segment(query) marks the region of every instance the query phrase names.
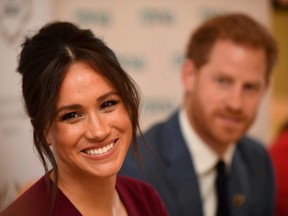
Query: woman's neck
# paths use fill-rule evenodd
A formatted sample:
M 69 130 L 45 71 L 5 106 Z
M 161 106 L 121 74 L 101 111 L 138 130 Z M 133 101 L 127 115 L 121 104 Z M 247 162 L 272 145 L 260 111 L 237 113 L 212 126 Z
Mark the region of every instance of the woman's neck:
M 99 215 L 116 216 L 121 208 L 125 208 L 116 190 L 116 175 L 111 176 L 109 177 L 97 178 L 89 176 L 84 176 L 82 175 L 78 177 L 77 176 L 63 175 L 59 174 L 58 187 L 73 204 L 81 213 L 81 214 L 86 216 L 93 215 Z

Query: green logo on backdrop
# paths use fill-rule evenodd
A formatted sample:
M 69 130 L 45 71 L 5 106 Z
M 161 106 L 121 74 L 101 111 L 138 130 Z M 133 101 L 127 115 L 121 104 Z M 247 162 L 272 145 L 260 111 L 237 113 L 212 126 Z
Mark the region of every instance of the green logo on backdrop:
M 75 12 L 75 17 L 78 23 L 83 24 L 95 24 L 101 26 L 106 26 L 110 25 L 112 20 L 111 15 L 109 12 L 102 10 L 81 9 L 80 9 Z
M 143 9 L 140 13 L 140 17 L 142 22 L 148 24 L 153 25 L 151 24 L 168 25 L 172 25 L 175 21 L 175 17 L 174 13 L 166 9 L 146 8 L 147 9 Z
M 226 8 L 219 7 L 217 8 L 211 7 L 202 7 L 204 8 L 200 8 L 199 13 L 200 11 L 200 16 L 203 21 L 212 17 L 216 15 L 222 14 L 228 12 L 224 9 Z
M 170 112 L 171 110 L 175 109 L 176 105 L 172 99 L 171 98 L 155 97 L 145 97 L 145 102 L 143 112 L 143 114 L 148 115 L 166 112 Z
M 117 55 L 118 58 L 120 63 L 123 68 L 128 69 L 132 71 L 143 71 L 144 68 L 145 70 L 145 63 L 146 65 L 144 58 L 138 55 L 131 55 L 123 54 L 121 55 Z
M 178 52 L 174 52 L 173 54 L 172 52 L 172 62 L 175 67 L 180 69 L 181 66 L 184 60 L 184 56 L 183 53 Z

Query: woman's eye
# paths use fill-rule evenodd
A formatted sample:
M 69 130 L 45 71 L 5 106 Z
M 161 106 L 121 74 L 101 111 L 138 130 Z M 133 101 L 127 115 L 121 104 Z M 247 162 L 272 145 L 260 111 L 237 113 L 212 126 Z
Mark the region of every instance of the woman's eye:
M 101 104 L 100 109 L 103 110 L 101 109 L 106 109 L 112 107 L 113 107 L 119 102 L 116 100 L 110 100 L 108 101 L 107 101 Z
M 81 115 L 75 112 L 69 112 L 71 113 L 67 113 L 63 115 L 60 119 L 62 121 L 67 121 L 77 118 L 79 118 Z

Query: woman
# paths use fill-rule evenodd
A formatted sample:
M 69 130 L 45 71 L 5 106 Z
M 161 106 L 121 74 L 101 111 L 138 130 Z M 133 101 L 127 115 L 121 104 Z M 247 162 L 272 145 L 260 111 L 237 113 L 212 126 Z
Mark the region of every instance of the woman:
M 123 71 L 114 53 L 100 39 L 96 38 L 90 30 L 83 30 L 71 23 L 65 22 L 54 22 L 45 26 L 31 38 L 26 38 L 20 55 L 18 71 L 23 76 L 22 89 L 27 112 L 33 126 L 34 143 L 44 166 L 46 174 L 5 210 L 1 214 L 1 216 L 12 215 L 66 215 L 83 215 L 87 216 L 92 215 L 118 216 L 127 215 L 167 215 L 165 208 L 157 193 L 147 184 L 130 178 L 117 176 L 117 173 L 121 167 L 132 139 L 134 146 L 137 132 L 139 128 L 139 96 L 131 78 Z M 50 162 L 53 169 L 49 172 L 47 158 Z

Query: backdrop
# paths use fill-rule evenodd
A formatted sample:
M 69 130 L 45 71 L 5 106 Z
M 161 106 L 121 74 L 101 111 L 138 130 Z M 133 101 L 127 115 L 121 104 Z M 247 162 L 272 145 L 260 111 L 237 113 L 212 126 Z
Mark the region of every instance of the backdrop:
M 90 28 L 114 50 L 124 68 L 137 82 L 143 94 L 143 106 L 141 123 L 144 130 L 155 122 L 163 119 L 180 105 L 182 91 L 179 73 L 180 67 L 188 38 L 195 27 L 205 19 L 216 14 L 234 11 L 240 11 L 249 14 L 268 27 L 270 23 L 270 6 L 268 0 L 193 0 L 179 0 L 175 1 L 169 0 L 124 0 L 120 1 L 114 0 L 105 1 L 97 0 L 85 0 L 77 1 L 63 0 L 0 0 L 0 52 L 1 58 L 0 81 L 0 210 L 15 198 L 17 190 L 25 183 L 41 176 L 44 172 L 32 146 L 32 132 L 29 120 L 26 116 L 22 105 L 20 77 L 15 71 L 17 64 L 17 57 L 24 34 L 32 34 L 46 22 L 54 20 L 65 20 L 74 22 L 83 27 Z M 270 97 L 269 92 L 261 106 L 257 120 L 249 132 L 253 136 L 261 140 L 266 145 L 270 135 L 270 118 L 268 114 Z

